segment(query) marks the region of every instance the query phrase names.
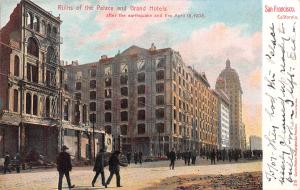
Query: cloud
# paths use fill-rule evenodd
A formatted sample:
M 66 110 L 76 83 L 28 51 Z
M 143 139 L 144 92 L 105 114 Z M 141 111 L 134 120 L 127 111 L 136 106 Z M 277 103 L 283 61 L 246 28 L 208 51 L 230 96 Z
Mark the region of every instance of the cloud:
M 242 35 L 242 27 L 230 27 L 222 23 L 216 23 L 207 28 L 201 28 L 195 31 L 191 34 L 190 38 L 183 42 L 178 44 L 176 47 L 182 54 L 185 60 L 192 63 L 206 61 L 207 58 L 212 57 L 216 57 L 223 62 L 228 58 L 237 62 L 242 61 L 253 62 L 257 60 L 257 58 L 261 51 L 261 33 L 259 32 L 254 33 L 250 36 Z

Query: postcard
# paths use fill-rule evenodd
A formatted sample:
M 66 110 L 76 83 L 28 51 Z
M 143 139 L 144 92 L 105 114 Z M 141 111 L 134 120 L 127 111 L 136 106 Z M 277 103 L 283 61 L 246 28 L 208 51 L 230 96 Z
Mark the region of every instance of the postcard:
M 299 56 L 300 0 L 264 0 L 241 1 L 237 0 L 58 0 L 0 0 L 0 189 L 6 190 L 89 189 L 159 190 L 198 190 L 212 189 L 267 190 L 300 189 L 299 180 L 298 148 L 299 110 L 298 104 L 300 75 Z

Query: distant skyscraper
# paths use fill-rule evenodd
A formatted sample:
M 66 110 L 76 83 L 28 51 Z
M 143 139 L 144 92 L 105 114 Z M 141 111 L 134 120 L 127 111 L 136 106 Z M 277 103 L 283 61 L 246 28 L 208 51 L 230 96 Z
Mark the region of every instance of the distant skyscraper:
M 230 101 L 230 146 L 233 148 L 241 148 L 241 142 L 240 129 L 242 125 L 242 90 L 238 74 L 235 69 L 231 68 L 230 62 L 227 58 L 226 63 L 226 67 L 220 74 L 216 82 L 216 87 L 217 91 L 219 89 L 224 91 L 228 94 Z

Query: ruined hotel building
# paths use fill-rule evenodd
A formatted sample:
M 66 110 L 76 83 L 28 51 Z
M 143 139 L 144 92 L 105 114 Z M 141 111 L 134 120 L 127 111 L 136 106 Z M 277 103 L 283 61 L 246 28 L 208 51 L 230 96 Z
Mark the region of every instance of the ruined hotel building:
M 62 22 L 59 17 L 54 16 L 29 0 L 22 0 L 14 9 L 7 24 L 1 29 L 0 62 L 0 100 L 2 104 L 0 112 L 0 156 L 2 156 L 7 152 L 13 155 L 17 152 L 25 155 L 34 150 L 50 159 L 54 160 L 63 143 L 70 147 L 70 151 L 73 158 L 84 159 L 90 158 L 92 150 L 91 130 L 88 118 L 88 104 L 83 101 L 77 101 L 72 92 L 65 83 L 65 71 L 60 62 L 60 47 L 61 43 L 60 30 L 60 26 Z M 95 142 L 99 144 L 97 136 Z M 101 133 L 96 129 L 96 134 Z
M 75 89 L 75 96 L 79 99 L 89 98 L 89 113 L 97 113 L 96 126 L 108 133 L 112 134 L 115 143 L 121 143 L 122 151 L 141 151 L 146 155 L 156 155 L 163 154 L 170 150 L 174 147 L 178 151 L 190 150 L 193 148 L 200 150 L 201 148 L 205 149 L 217 148 L 218 109 L 217 96 L 212 91 L 204 73 L 199 73 L 185 65 L 179 53 L 169 48 L 157 49 L 153 44 L 150 49 L 146 49 L 135 46 L 130 47 L 124 51 L 112 57 L 104 55 L 97 62 L 79 65 L 75 62 L 69 65 L 65 66 L 66 72 L 75 75 L 72 80 L 68 80 L 69 85 L 73 85 Z

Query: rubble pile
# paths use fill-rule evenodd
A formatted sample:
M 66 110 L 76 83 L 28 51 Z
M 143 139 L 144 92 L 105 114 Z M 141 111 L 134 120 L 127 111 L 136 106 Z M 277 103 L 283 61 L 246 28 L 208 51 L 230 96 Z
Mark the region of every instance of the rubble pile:
M 250 173 L 246 172 L 245 173 L 226 175 L 227 176 L 222 175 L 198 177 L 180 178 L 179 179 L 178 177 L 176 190 L 196 190 L 200 189 L 211 190 L 217 189 L 228 190 L 236 189 L 234 190 L 258 190 L 262 189 L 262 176 L 261 172 L 254 172 Z

